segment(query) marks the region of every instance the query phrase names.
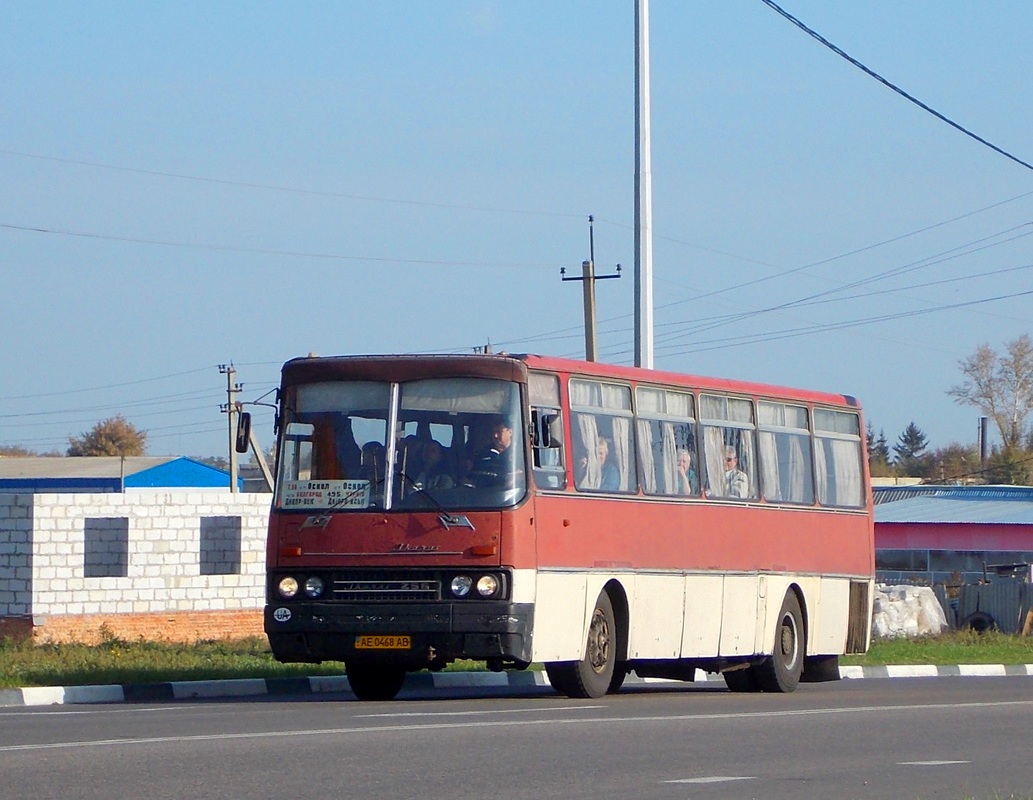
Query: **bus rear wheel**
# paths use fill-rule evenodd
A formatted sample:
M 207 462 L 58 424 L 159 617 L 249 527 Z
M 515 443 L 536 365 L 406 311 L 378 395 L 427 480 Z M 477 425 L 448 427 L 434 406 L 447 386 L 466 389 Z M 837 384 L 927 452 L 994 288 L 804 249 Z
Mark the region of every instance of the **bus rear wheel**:
M 406 675 L 406 670 L 401 667 L 383 665 L 359 663 L 347 663 L 345 671 L 352 691 L 358 700 L 371 701 L 381 701 L 394 699 L 401 689 Z
M 547 663 L 546 670 L 551 684 L 558 691 L 572 698 L 599 698 L 611 691 L 616 691 L 622 682 L 614 679 L 617 645 L 615 620 L 611 602 L 605 590 L 597 599 L 589 627 L 584 657 L 581 661 Z
M 805 639 L 801 610 L 798 599 L 793 591 L 788 591 L 780 610 L 776 627 L 772 656 L 762 663 L 751 668 L 755 672 L 758 683 L 764 691 L 786 693 L 794 691 L 799 683 L 803 670 L 805 651 Z
M 757 674 L 753 666 L 748 666 L 743 668 L 727 671 L 722 674 L 727 687 L 731 692 L 740 693 L 750 693 L 759 692 L 761 689 Z

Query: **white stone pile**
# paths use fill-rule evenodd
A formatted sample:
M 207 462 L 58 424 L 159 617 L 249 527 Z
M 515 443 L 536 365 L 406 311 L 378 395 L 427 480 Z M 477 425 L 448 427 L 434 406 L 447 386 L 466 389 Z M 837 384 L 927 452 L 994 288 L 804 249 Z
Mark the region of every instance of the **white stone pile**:
M 914 638 L 942 633 L 948 626 L 945 614 L 932 589 L 928 587 L 907 585 L 889 586 L 877 585 L 874 601 L 873 620 L 873 637 L 878 638 L 892 638 L 899 637 Z

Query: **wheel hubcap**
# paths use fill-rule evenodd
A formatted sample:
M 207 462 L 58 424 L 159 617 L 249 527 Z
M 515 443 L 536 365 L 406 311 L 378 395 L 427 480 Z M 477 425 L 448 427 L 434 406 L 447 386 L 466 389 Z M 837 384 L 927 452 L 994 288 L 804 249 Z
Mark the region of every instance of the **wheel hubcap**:
M 596 609 L 590 627 L 588 639 L 588 660 L 594 672 L 601 673 L 605 670 L 609 660 L 611 643 L 609 627 L 605 616 L 600 609 Z
M 798 657 L 798 641 L 795 622 L 794 618 L 790 615 L 786 615 L 783 619 L 780 632 L 780 646 L 783 662 L 786 668 L 792 669 L 795 665 Z

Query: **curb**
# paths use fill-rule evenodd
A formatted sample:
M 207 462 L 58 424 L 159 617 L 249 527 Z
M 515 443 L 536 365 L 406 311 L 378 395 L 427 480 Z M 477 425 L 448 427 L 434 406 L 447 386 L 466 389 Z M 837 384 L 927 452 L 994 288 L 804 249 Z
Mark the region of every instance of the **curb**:
M 283 678 L 164 682 L 166 683 L 0 689 L 0 707 L 78 704 L 104 704 L 126 702 L 166 702 L 195 699 L 210 699 L 255 696 L 289 696 L 350 692 L 350 684 L 344 675 Z M 841 666 L 839 670 L 841 680 L 928 677 L 1000 677 L 1033 675 L 1033 664 L 971 664 L 945 666 L 923 665 L 895 665 L 875 667 Z M 551 686 L 545 671 L 523 672 L 463 672 L 417 673 L 408 675 L 402 690 L 428 690 L 438 688 L 526 688 Z M 677 685 L 685 682 L 628 675 L 624 685 Z M 694 683 L 723 683 L 722 676 L 697 670 Z

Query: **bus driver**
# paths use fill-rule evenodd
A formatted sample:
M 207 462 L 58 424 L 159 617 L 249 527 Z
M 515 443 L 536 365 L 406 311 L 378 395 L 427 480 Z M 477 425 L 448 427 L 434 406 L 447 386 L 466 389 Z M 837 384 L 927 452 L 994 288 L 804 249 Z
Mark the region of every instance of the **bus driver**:
M 501 416 L 493 420 L 491 430 L 491 442 L 487 449 L 476 457 L 465 481 L 465 485 L 478 488 L 512 487 L 514 481 L 511 448 L 513 436 L 513 426 Z

